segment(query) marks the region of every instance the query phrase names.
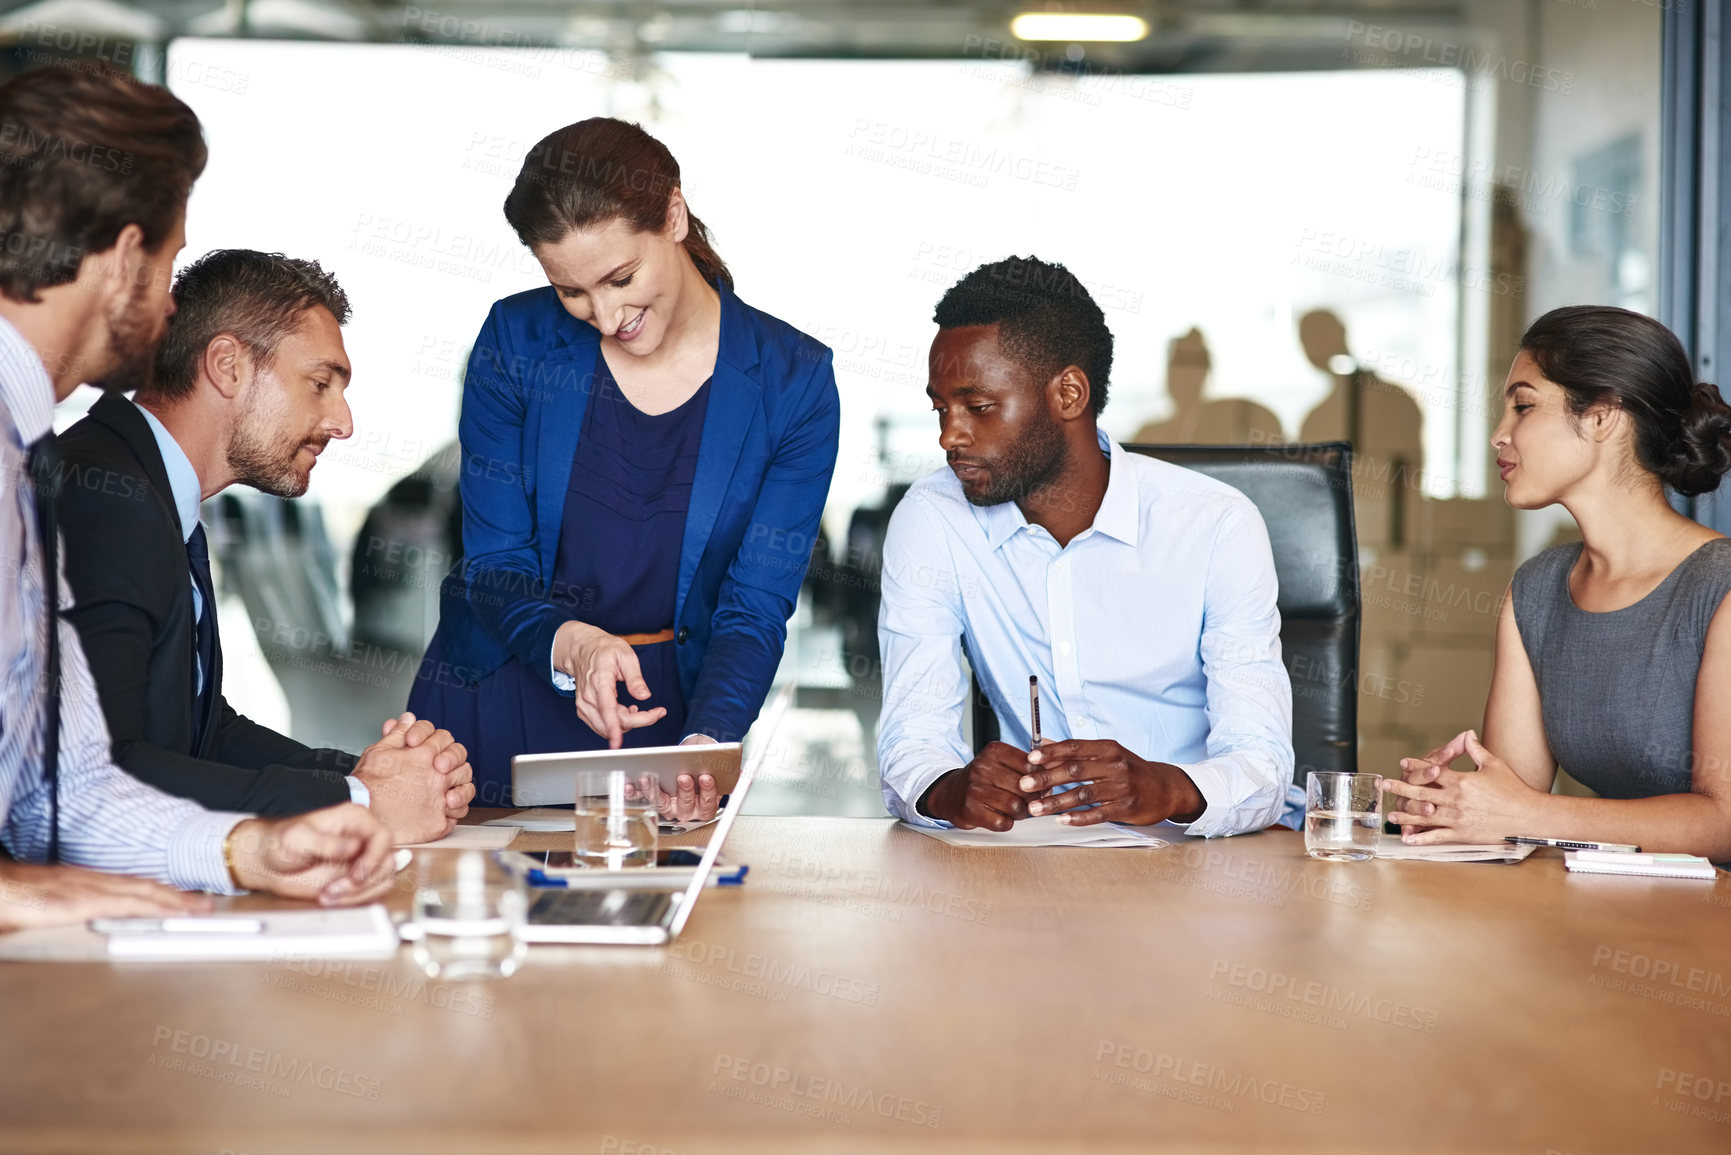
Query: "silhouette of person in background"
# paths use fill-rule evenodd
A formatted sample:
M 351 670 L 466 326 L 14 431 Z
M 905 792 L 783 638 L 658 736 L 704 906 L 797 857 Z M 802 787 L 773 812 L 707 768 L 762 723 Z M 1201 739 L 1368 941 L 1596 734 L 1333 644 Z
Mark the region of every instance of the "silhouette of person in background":
M 1363 368 L 1350 354 L 1345 326 L 1334 312 L 1324 309 L 1305 313 L 1298 322 L 1298 338 L 1310 364 L 1334 378 L 1331 392 L 1304 418 L 1299 440 L 1309 442 L 1346 439 L 1354 446 L 1354 496 L 1358 537 L 1362 544 L 1398 549 L 1406 546 L 1423 476 L 1422 410 L 1406 389 Z
M 1146 424 L 1133 439 L 1136 444 L 1210 444 L 1277 443 L 1284 440 L 1284 432 L 1278 417 L 1264 406 L 1243 398 L 1203 400 L 1203 391 L 1212 363 L 1202 331 L 1194 328 L 1169 342 L 1167 389 L 1175 407 L 1172 416 L 1163 421 Z

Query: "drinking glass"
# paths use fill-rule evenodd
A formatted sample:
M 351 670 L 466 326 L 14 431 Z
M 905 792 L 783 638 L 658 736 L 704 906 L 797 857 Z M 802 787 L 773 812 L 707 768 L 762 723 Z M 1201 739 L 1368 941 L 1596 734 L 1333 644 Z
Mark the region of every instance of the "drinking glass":
M 415 961 L 429 977 L 454 980 L 505 978 L 516 972 L 528 949 L 522 935 L 527 903 L 524 881 L 492 863 L 482 851 L 418 851 L 420 866 L 410 914 L 418 932 L 413 951 Z
M 578 772 L 574 821 L 574 859 L 581 865 L 613 870 L 653 866 L 657 856 L 659 816 L 657 806 L 658 788 L 653 774 L 634 779 L 623 770 L 587 770 Z
M 1373 858 L 1380 834 L 1381 774 L 1309 771 L 1306 780 L 1305 846 L 1310 857 L 1338 861 L 1355 861 Z

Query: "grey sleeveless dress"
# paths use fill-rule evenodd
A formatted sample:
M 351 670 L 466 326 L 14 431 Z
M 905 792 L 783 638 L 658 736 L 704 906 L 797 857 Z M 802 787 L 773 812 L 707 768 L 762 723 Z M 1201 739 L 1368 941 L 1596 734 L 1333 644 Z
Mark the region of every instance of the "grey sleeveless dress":
M 1708 628 L 1716 611 L 1731 588 L 1731 538 L 1704 542 L 1641 601 L 1619 610 L 1593 614 L 1574 606 L 1567 579 L 1583 548 L 1577 543 L 1550 548 L 1522 565 L 1513 579 L 1512 596 L 1516 622 L 1540 690 L 1545 737 L 1559 765 L 1576 779 L 1606 798 L 1626 799 L 1689 792 L 1692 780 L 1692 732 L 1696 682 Z

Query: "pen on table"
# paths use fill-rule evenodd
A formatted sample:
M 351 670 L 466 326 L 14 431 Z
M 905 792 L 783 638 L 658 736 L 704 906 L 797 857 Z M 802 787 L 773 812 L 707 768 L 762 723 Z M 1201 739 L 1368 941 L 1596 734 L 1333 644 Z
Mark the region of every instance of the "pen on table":
M 209 933 L 260 934 L 265 931 L 263 920 L 248 918 L 218 918 L 168 917 L 164 918 L 99 918 L 89 920 L 87 924 L 92 931 L 105 934 L 150 933 Z
M 1577 840 L 1571 840 L 1532 836 L 1510 835 L 1503 838 L 1505 842 L 1520 845 L 1549 846 L 1572 850 L 1589 850 L 1624 853 L 1638 853 L 1641 847 L 1634 845 Z
M 1032 721 L 1031 742 L 1031 749 L 1037 748 L 1041 745 L 1038 685 L 1037 675 L 1030 675 L 1029 682 L 1029 690 Z

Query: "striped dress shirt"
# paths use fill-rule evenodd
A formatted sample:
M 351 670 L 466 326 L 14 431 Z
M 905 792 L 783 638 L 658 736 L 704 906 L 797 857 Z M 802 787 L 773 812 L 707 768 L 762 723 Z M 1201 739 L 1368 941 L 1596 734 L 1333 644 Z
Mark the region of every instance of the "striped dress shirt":
M 51 818 L 49 790 L 42 769 L 44 716 L 45 588 L 33 490 L 28 478 L 27 447 L 52 429 L 53 385 L 39 356 L 10 323 L 0 317 L 0 572 L 10 579 L 0 596 L 0 843 L 18 860 L 40 862 L 46 856 Z M 235 893 L 221 852 L 224 837 L 245 815 L 209 811 L 146 786 L 114 765 L 100 701 L 74 628 L 59 620 L 62 669 L 60 772 L 61 860 L 66 863 L 156 879 L 185 889 Z M 68 587 L 62 574 L 59 587 L 65 607 Z

